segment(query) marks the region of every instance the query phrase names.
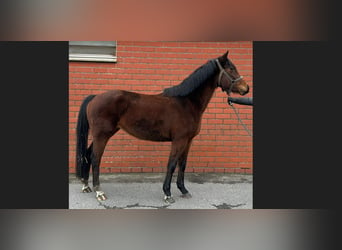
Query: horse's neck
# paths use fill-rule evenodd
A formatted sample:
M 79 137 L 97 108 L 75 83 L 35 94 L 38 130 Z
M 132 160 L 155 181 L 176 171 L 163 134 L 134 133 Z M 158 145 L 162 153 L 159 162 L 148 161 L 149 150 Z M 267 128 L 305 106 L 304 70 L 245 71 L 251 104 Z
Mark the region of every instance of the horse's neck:
M 204 84 L 196 90 L 189 96 L 191 98 L 190 99 L 195 106 L 199 108 L 200 112 L 203 113 L 207 107 L 213 95 L 216 88 L 216 85 L 213 80 L 212 80 L 207 83 Z

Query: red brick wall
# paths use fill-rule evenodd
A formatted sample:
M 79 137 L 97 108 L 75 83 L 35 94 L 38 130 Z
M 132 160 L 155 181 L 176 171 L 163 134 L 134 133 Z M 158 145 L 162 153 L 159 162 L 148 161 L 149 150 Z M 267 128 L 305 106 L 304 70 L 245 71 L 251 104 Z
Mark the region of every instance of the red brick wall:
M 118 41 L 117 46 L 117 63 L 69 62 L 69 165 L 71 173 L 75 172 L 75 130 L 79 108 L 82 100 L 89 94 L 96 94 L 113 89 L 120 89 L 148 94 L 156 94 L 161 92 L 164 88 L 178 84 L 198 67 L 205 63 L 210 59 L 220 56 L 228 49 L 230 58 L 236 65 L 240 73 L 252 88 L 247 96 L 251 97 L 253 92 L 252 71 L 252 42 L 122 42 Z M 238 122 L 235 114 L 227 103 L 227 95 L 218 88 L 203 116 L 201 133 L 193 140 L 188 159 L 187 172 L 223 172 L 252 173 L 252 139 Z M 166 142 L 150 142 L 137 139 L 120 130 L 108 143 L 103 156 L 100 171 L 104 173 L 115 172 L 165 172 L 171 143 Z M 234 105 L 238 108 L 242 121 L 252 130 L 252 106 Z

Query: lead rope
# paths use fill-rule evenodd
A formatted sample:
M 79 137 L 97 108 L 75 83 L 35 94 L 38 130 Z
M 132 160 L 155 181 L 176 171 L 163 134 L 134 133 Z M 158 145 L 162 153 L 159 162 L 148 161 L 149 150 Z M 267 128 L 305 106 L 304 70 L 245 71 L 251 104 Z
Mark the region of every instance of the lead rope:
M 250 131 L 242 121 L 240 118 L 238 113 L 233 105 L 234 104 L 230 101 L 228 101 L 228 103 L 233 109 L 238 119 L 238 120 L 240 123 L 244 128 L 249 135 L 250 136 L 252 137 L 252 135 Z

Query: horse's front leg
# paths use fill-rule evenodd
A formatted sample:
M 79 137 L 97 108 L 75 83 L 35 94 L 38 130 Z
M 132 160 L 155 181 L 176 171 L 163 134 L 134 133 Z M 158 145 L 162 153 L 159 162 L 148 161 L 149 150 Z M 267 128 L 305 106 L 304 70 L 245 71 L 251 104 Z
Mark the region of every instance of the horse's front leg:
M 181 197 L 184 198 L 190 198 L 192 197 L 188 190 L 185 188 L 184 181 L 184 175 L 187 162 L 188 153 L 190 148 L 191 142 L 189 142 L 186 148 L 179 158 L 179 162 L 178 163 L 179 169 L 177 179 L 177 186 L 179 190 L 180 190 L 182 194 Z
M 163 190 L 165 195 L 163 200 L 167 203 L 174 203 L 175 201 L 171 195 L 171 185 L 172 177 L 178 162 L 180 158 L 183 154 L 186 149 L 188 144 L 188 140 L 177 140 L 172 142 L 171 150 L 169 160 L 168 159 L 167 171 L 165 179 L 163 185 Z
M 167 171 L 166 176 L 164 180 L 163 186 L 163 190 L 165 195 L 164 197 L 164 201 L 167 203 L 174 203 L 175 201 L 171 195 L 171 182 L 173 174 L 175 170 L 177 164 L 177 160 L 172 156 L 170 156 L 167 167 Z

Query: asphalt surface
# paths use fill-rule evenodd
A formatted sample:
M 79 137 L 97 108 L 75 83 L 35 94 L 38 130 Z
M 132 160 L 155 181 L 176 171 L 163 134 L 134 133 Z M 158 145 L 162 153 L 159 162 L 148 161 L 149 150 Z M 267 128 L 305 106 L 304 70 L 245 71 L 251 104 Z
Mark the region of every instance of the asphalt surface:
M 72 209 L 252 209 L 252 175 L 236 174 L 211 174 L 213 173 L 198 174 L 186 173 L 185 181 L 185 185 L 191 194 L 192 198 L 182 198 L 181 194 L 176 185 L 175 180 L 177 179 L 175 173 L 171 186 L 171 192 L 175 202 L 170 204 L 164 202 L 163 197 L 162 185 L 165 174 L 157 174 L 134 173 L 130 174 L 100 175 L 101 186 L 107 197 L 106 201 L 98 201 L 95 197 L 95 192 L 85 193 L 81 193 L 82 184 L 72 176 L 70 176 L 69 191 L 69 208 Z M 88 182 L 92 188 L 91 178 Z

